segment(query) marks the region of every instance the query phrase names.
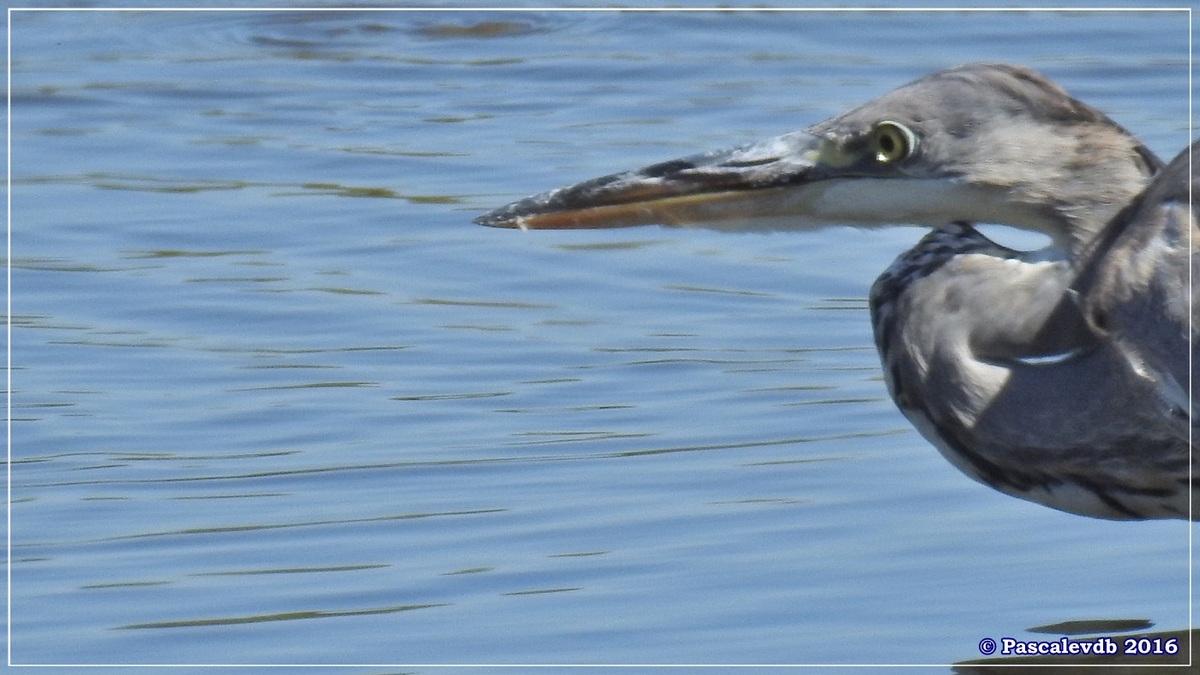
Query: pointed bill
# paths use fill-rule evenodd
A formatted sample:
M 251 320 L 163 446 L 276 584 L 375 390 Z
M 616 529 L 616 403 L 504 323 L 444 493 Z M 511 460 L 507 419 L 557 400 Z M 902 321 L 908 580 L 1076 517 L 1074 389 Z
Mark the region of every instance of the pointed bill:
M 804 211 L 796 201 L 804 196 L 788 189 L 815 180 L 822 167 L 838 163 L 822 138 L 803 132 L 795 132 L 733 149 L 711 152 L 651 165 L 637 170 L 608 175 L 522 199 L 474 219 L 476 223 L 486 226 L 531 229 L 612 228 L 654 224 L 671 225 L 702 223 L 719 228 L 720 221 L 742 222 L 751 219 L 791 216 Z

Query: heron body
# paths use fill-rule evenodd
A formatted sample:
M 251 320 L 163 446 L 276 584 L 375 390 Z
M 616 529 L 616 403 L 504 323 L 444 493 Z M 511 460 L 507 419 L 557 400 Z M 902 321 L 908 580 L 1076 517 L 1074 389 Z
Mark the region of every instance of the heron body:
M 1188 517 L 1189 469 L 1187 437 L 1165 419 L 1154 395 L 1154 381 L 1135 374 L 1118 345 L 1097 336 L 1088 325 L 1077 297 L 1068 290 L 1077 275 L 1070 260 L 1044 260 L 997 245 L 965 223 L 935 229 L 880 276 L 870 291 L 872 324 L 890 395 L 907 418 L 949 461 L 966 474 L 1005 493 L 1075 513 L 1116 519 Z
M 477 218 L 479 224 L 527 229 L 630 226 L 647 224 L 692 225 L 738 230 L 799 229 L 826 222 L 856 225 L 919 224 L 935 228 L 917 246 L 900 256 L 871 288 L 870 302 L 875 338 L 892 398 L 919 431 L 965 474 L 1006 493 L 1069 512 L 1115 519 L 1189 517 L 1190 445 L 1171 383 L 1188 382 L 1177 340 L 1143 332 L 1146 317 L 1177 325 L 1191 315 L 1175 262 L 1164 271 L 1154 257 L 1186 260 L 1188 255 L 1158 253 L 1193 220 L 1176 188 L 1150 182 L 1163 164 L 1125 129 L 1031 70 L 1005 64 L 973 64 L 936 72 L 807 129 L 737 148 L 701 154 L 594 179 L 520 200 Z M 1044 232 L 1053 243 L 1043 251 L 1019 252 L 997 245 L 969 225 L 984 221 Z M 1144 208 L 1124 208 L 1138 199 Z
M 1197 278 L 1190 273 L 1193 264 L 1200 260 L 1200 226 L 1189 200 L 1200 193 L 1200 141 L 1180 153 L 1139 197 L 1128 205 L 1085 253 L 1076 289 L 1085 299 L 1088 321 L 1095 330 L 1118 346 L 1138 374 L 1157 384 L 1156 390 L 1167 414 L 1185 425 L 1190 420 L 1193 430 L 1200 419 L 1200 411 L 1190 395 L 1191 364 L 1196 362 L 1200 341 L 1193 318 L 1197 315 Z

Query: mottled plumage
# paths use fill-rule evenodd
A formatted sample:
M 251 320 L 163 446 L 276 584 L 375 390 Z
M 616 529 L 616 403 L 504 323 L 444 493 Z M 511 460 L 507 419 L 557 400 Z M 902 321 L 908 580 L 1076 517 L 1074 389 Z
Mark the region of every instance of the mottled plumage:
M 1037 260 L 1028 254 L 998 246 L 964 223 L 935 229 L 880 276 L 871 289 L 870 304 L 875 336 L 890 394 L 907 418 L 961 471 L 1003 492 L 1076 513 L 1117 519 L 1188 517 L 1188 440 L 1165 422 L 1152 383 L 1133 372 L 1116 344 L 1099 338 L 1086 323 L 1077 295 L 1068 292 L 1076 272 L 1068 259 Z
M 1200 419 L 1200 408 L 1189 394 L 1191 366 L 1200 354 L 1196 318 L 1200 292 L 1192 268 L 1200 259 L 1200 224 L 1190 202 L 1200 194 L 1200 141 L 1183 150 L 1141 195 L 1124 210 L 1082 255 L 1081 273 L 1075 289 L 1086 298 L 1087 318 L 1096 331 L 1117 345 L 1139 374 L 1157 384 L 1156 391 L 1168 414 L 1185 424 L 1190 417 L 1193 428 Z

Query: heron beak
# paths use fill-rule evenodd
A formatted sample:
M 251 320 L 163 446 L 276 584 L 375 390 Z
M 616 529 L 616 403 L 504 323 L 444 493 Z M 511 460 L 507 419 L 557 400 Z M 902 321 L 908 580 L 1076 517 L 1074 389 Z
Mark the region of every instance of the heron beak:
M 525 198 L 474 219 L 476 223 L 487 226 L 530 229 L 613 228 L 655 224 L 666 225 L 692 224 L 718 229 L 752 229 L 746 222 L 786 217 L 794 220 L 798 214 L 819 211 L 806 202 L 819 198 L 821 180 L 830 177 L 830 169 L 848 169 L 859 160 L 860 153 L 831 138 L 800 131 L 729 150 L 717 151 L 651 165 L 641 169 L 605 176 Z

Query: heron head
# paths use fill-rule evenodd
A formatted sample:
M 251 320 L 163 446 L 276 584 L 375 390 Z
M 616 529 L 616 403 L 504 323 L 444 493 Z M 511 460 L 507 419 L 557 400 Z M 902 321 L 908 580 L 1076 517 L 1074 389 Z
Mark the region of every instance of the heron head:
M 998 223 L 1044 232 L 1063 248 L 1073 249 L 1089 239 L 1146 185 L 1162 163 L 1129 133 L 1100 112 L 1076 100 L 1053 83 L 1028 69 L 1002 64 L 972 64 L 936 72 L 807 129 L 729 150 L 705 153 L 606 176 L 529 197 L 479 217 L 475 222 L 492 226 L 544 229 L 611 227 L 651 224 L 704 226 L 719 229 L 794 229 L 825 223 L 861 225 L 904 224 L 941 225 L 957 221 Z

